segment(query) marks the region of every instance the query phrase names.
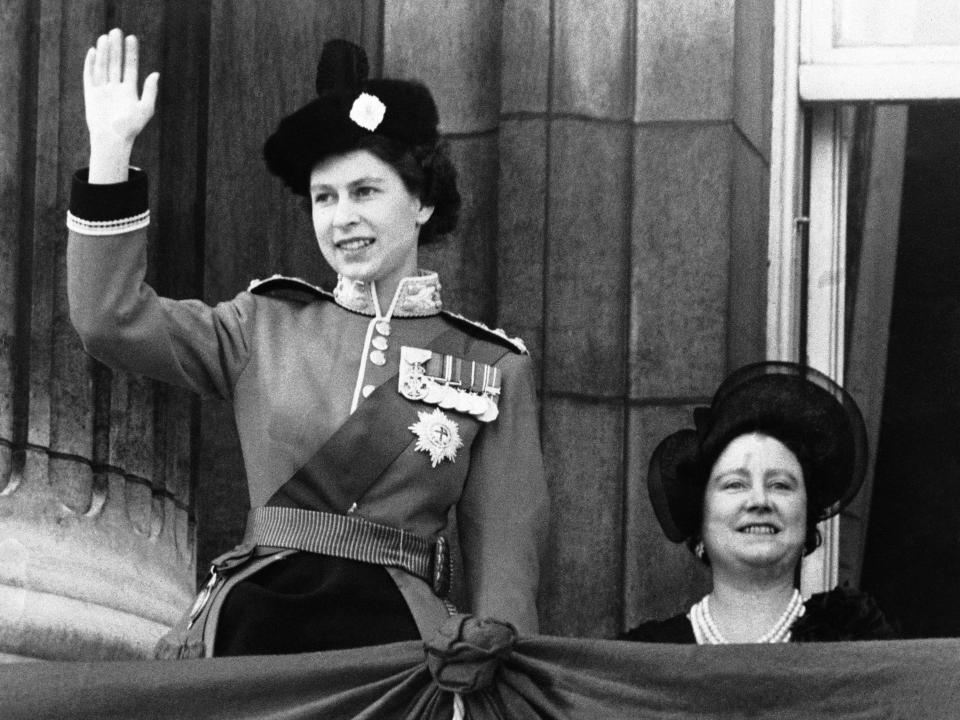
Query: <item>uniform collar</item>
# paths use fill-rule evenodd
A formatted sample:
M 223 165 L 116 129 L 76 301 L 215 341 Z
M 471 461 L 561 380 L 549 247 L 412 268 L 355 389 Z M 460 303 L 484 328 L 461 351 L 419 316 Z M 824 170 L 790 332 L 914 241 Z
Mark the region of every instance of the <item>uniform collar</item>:
M 379 301 L 375 283 L 351 279 L 340 275 L 334 291 L 334 299 L 338 305 L 357 313 L 374 317 L 424 317 L 438 314 L 442 307 L 440 292 L 441 286 L 437 273 L 425 270 L 419 270 L 417 276 L 409 276 L 402 279 L 388 308 L 383 308 Z

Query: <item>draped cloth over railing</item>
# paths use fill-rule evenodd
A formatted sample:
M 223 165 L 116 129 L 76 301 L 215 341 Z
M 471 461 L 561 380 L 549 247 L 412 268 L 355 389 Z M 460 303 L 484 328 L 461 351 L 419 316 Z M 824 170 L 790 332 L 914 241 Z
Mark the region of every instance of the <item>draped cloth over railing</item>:
M 428 646 L 416 642 L 314 654 L 198 660 L 83 663 L 43 662 L 0 666 L 0 716 L 6 719 L 87 718 L 202 718 L 231 720 L 265 718 L 417 718 L 450 720 L 455 692 L 461 694 L 467 718 L 645 718 L 678 720 L 709 717 L 846 718 L 953 718 L 960 714 L 960 639 L 820 644 L 754 645 L 711 647 L 660 645 L 538 636 L 519 639 L 511 625 L 455 615 Z

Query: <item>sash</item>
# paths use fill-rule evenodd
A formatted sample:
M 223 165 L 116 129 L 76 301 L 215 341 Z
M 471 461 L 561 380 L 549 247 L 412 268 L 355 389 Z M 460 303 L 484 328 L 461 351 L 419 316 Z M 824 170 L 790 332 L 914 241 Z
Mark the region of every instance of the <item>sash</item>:
M 424 408 L 422 403 L 409 400 L 400 394 L 397 387 L 398 374 L 394 374 L 366 398 L 307 463 L 271 496 L 265 505 L 317 509 L 332 505 L 335 512 L 347 513 L 353 504 L 359 500 L 383 473 L 416 438 L 401 418 L 416 418 L 416 410 Z M 434 352 L 470 358 L 494 366 L 509 350 L 493 342 L 479 340 L 457 328 L 449 328 L 431 341 L 426 348 Z M 469 422 L 478 423 L 471 415 L 460 416 Z

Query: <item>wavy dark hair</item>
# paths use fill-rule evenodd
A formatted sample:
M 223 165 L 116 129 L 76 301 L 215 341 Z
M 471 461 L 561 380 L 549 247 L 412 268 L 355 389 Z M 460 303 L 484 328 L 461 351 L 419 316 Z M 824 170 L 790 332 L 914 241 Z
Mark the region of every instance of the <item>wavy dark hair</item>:
M 384 136 L 372 134 L 360 140 L 356 149 L 367 150 L 389 165 L 398 173 L 408 191 L 419 198 L 423 204 L 434 208 L 432 215 L 420 230 L 419 244 L 423 245 L 431 243 L 454 230 L 457 224 L 462 201 L 457 186 L 457 175 L 455 167 L 449 157 L 446 143 L 439 141 L 428 145 L 408 146 Z

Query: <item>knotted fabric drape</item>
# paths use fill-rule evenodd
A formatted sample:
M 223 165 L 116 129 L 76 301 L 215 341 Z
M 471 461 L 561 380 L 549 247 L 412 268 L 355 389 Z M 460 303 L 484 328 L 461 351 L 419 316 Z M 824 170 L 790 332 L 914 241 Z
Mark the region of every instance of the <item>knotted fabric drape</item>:
M 840 718 L 950 718 L 960 716 L 960 639 L 820 644 L 754 645 L 711 647 L 661 645 L 539 636 L 519 639 L 510 625 L 456 615 L 426 647 L 418 642 L 313 654 L 197 660 L 89 663 L 41 662 L 0 666 L 0 716 L 6 719 L 85 718 L 203 718 L 208 719 L 403 718 L 450 719 L 455 691 L 462 695 L 467 718 L 642 718 L 680 720 L 715 717 Z

